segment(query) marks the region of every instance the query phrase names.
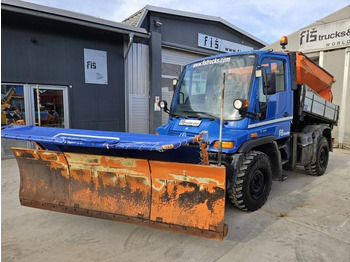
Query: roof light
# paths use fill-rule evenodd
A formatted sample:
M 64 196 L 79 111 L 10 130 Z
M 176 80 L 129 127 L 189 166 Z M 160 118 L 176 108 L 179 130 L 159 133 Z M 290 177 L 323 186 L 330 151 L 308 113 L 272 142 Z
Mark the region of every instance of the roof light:
M 280 40 L 280 44 L 283 50 L 285 50 L 286 46 L 288 43 L 288 37 L 286 36 L 282 36 Z

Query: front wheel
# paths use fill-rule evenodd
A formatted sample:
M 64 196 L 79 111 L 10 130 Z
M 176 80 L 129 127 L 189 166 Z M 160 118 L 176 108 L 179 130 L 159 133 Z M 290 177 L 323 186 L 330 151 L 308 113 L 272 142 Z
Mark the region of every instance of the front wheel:
M 237 176 L 233 185 L 228 191 L 228 195 L 232 203 L 237 207 L 242 210 L 254 211 L 260 208 L 266 201 L 271 189 L 272 181 L 272 174 L 270 160 L 267 155 L 261 152 L 257 151 L 250 151 L 249 153 L 245 154 L 244 158 L 237 167 Z

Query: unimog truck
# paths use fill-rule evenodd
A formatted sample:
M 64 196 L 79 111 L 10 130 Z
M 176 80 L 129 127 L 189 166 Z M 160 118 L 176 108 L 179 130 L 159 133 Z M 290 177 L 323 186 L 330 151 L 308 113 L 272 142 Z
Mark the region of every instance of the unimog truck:
M 287 177 L 283 170 L 292 170 L 301 165 L 309 175 L 319 176 L 325 173 L 329 158 L 329 152 L 333 149 L 331 132 L 338 119 L 339 107 L 332 103 L 331 87 L 335 80 L 329 73 L 315 64 L 300 52 L 278 51 L 250 51 L 223 54 L 198 60 L 186 66 L 176 84 L 173 98 L 169 106 L 164 100 L 158 104 L 170 116 L 167 124 L 157 128 L 157 134 L 137 134 L 71 129 L 50 128 L 31 126 L 7 126 L 2 129 L 2 138 L 32 141 L 37 149 L 12 148 L 20 169 L 20 200 L 22 205 L 56 211 L 127 222 L 211 238 L 222 239 L 227 233 L 228 228 L 224 221 L 226 195 L 233 205 L 242 210 L 253 211 L 259 209 L 267 200 L 273 180 L 283 181 Z

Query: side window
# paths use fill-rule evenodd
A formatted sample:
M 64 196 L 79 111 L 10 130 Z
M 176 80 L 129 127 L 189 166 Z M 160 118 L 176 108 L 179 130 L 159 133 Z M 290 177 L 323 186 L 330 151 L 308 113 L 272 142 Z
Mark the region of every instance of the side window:
M 276 91 L 279 92 L 284 91 L 286 90 L 285 85 L 286 82 L 285 77 L 285 61 L 280 59 L 272 58 L 264 58 L 261 65 L 266 68 L 266 72 L 271 73 L 275 73 L 276 79 Z
M 263 79 L 264 78 L 260 77 L 258 83 L 259 87 L 258 85 L 259 106 L 259 111 L 261 114 L 261 115 L 260 119 L 262 120 L 266 118 L 267 106 L 268 96 L 263 94 Z M 270 72 L 270 63 L 269 58 L 264 58 L 262 61 L 261 66 L 266 68 L 266 72 Z
M 262 60 L 261 65 L 264 69 L 266 73 L 274 73 L 275 77 L 276 85 L 276 93 L 281 92 L 286 90 L 285 67 L 285 60 L 271 57 L 267 57 Z M 268 104 L 269 96 L 264 95 L 263 88 L 263 79 L 261 76 L 259 79 L 258 85 L 259 84 L 258 90 L 259 102 L 259 110 L 261 114 L 261 115 L 260 119 L 265 119 L 266 117 Z
M 276 79 L 276 91 L 279 92 L 287 90 L 285 88 L 285 64 L 284 60 L 279 60 L 271 58 L 271 72 L 274 73 L 275 73 Z

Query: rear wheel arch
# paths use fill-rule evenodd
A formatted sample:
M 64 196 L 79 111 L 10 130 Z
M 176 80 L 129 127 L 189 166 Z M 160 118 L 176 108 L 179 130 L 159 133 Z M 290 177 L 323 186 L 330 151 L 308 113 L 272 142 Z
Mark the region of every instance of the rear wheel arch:
M 330 128 L 325 128 L 323 131 L 323 136 L 327 139 L 329 146 L 329 151 L 331 151 L 332 153 L 333 149 L 333 144 L 331 130 Z

